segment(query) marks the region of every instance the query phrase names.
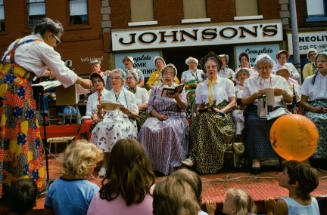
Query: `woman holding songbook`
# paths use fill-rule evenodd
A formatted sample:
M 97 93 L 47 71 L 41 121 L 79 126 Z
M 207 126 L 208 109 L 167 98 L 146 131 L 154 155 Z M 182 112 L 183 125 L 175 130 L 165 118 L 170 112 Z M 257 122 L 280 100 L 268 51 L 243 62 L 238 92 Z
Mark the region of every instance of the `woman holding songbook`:
M 178 92 L 174 94 L 170 94 L 168 89 L 177 87 L 174 81 L 177 71 L 176 67 L 172 64 L 168 64 L 161 70 L 162 84 L 160 86 L 152 88 L 148 104 L 148 112 L 149 116 L 143 125 L 139 133 L 138 139 L 145 149 L 150 160 L 153 170 L 167 175 L 171 173 L 175 168 L 181 166 L 180 162 L 185 158 L 188 148 L 188 140 L 189 130 L 185 112 L 187 105 L 186 97 L 184 91 Z
M 112 89 L 106 94 L 104 98 L 101 102 L 101 108 L 100 112 L 105 112 L 104 116 L 102 121 L 98 123 L 92 132 L 91 138 L 91 142 L 95 144 L 104 152 L 110 152 L 115 143 L 120 139 L 125 138 L 130 138 L 137 139 L 137 128 L 135 119 L 138 115 L 138 109 L 135 98 L 134 94 L 127 90 L 124 86 L 124 79 L 125 73 L 119 69 L 115 69 L 109 73 L 109 78 L 111 83 Z
M 235 89 L 232 81 L 226 78 L 219 77 L 218 72 L 221 66 L 220 60 L 216 57 L 208 57 L 205 61 L 205 68 L 208 79 L 198 84 L 196 91 L 196 97 L 195 99 L 197 116 L 192 120 L 190 130 L 191 136 L 189 158 L 182 163 L 185 165 L 190 166 L 195 165 L 195 169 L 200 173 L 205 174 L 217 173 L 223 165 L 224 157 L 224 153 L 229 144 L 231 144 L 233 140 L 235 132 L 235 126 L 232 119 L 232 114 L 231 112 L 236 103 L 235 94 Z
M 74 84 L 79 84 L 86 88 L 91 88 L 91 81 L 87 79 L 83 79 L 77 76 L 75 72 L 66 67 L 59 53 L 54 48 L 61 42 L 61 38 L 64 30 L 61 23 L 53 21 L 49 18 L 45 18 L 40 23 L 35 26 L 32 34 L 19 39 L 10 44 L 7 50 L 2 57 L 0 69 L 0 103 L 1 131 L 0 140 L 1 168 L 2 190 L 5 194 L 12 182 L 24 178 L 31 178 L 36 182 L 38 190 L 41 191 L 45 188 L 43 160 L 44 151 L 40 133 L 39 125 L 36 114 L 36 107 L 35 96 L 32 89 L 32 80 L 35 76 L 39 77 L 51 74 L 62 83 L 63 87 L 68 87 Z
M 293 94 L 286 80 L 280 76 L 271 74 L 275 63 L 268 54 L 262 54 L 257 57 L 254 67 L 257 72 L 258 70 L 258 75 L 248 78 L 244 83 L 244 88 L 242 98 L 242 103 L 247 106 L 244 112 L 245 123 L 244 124 L 243 136 L 249 157 L 252 159 L 252 172 L 256 174 L 260 172 L 260 168 L 261 166 L 260 161 L 264 159 L 276 159 L 278 158 L 271 145 L 269 138 L 269 132 L 273 122 L 278 118 L 267 120 L 267 116 L 264 116 L 263 112 L 270 112 L 282 106 L 285 102 L 288 103 L 292 102 L 292 96 Z M 264 101 L 266 97 L 268 101 Z M 267 106 L 263 103 L 269 104 Z

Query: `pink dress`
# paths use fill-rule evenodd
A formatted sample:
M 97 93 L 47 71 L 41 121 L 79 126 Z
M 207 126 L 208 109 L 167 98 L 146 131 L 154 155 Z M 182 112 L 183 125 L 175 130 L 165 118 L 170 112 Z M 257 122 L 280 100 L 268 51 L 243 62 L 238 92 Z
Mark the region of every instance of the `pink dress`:
M 142 203 L 127 206 L 125 200 L 120 196 L 119 196 L 115 199 L 111 201 L 107 201 L 106 199 L 101 199 L 98 191 L 93 197 L 86 215 L 110 214 L 129 215 L 131 214 L 136 215 L 152 215 L 153 213 L 153 209 L 152 205 L 153 199 L 151 195 L 146 195 Z

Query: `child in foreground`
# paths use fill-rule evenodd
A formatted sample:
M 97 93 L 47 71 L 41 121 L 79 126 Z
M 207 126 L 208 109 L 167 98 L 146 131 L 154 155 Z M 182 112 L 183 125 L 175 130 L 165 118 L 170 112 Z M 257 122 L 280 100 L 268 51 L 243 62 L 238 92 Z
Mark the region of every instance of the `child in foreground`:
M 62 166 L 62 176 L 51 184 L 45 202 L 45 208 L 52 209 L 55 215 L 79 215 L 86 214 L 90 203 L 95 193 L 99 191 L 99 187 L 86 179 L 91 176 L 97 163 L 103 159 L 103 153 L 95 145 L 84 140 L 78 140 L 67 147 L 65 151 Z
M 283 171 L 280 176 L 279 181 L 279 185 L 289 190 L 289 197 L 283 197 L 277 200 L 269 199 L 265 201 L 266 213 L 268 215 L 272 215 L 303 214 L 319 215 L 319 207 L 316 199 L 309 194 L 318 187 L 319 181 L 318 175 L 316 170 L 306 163 L 302 163 L 297 161 L 288 161 L 283 164 Z

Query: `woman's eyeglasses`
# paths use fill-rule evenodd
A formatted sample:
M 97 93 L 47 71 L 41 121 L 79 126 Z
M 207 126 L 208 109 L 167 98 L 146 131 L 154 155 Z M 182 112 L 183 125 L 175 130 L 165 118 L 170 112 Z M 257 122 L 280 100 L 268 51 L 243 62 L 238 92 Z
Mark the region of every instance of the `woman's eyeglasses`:
M 53 36 L 56 40 L 56 45 L 58 45 L 62 42 L 54 33 Z
M 218 67 L 218 65 L 210 65 L 205 67 L 207 69 L 214 69 Z

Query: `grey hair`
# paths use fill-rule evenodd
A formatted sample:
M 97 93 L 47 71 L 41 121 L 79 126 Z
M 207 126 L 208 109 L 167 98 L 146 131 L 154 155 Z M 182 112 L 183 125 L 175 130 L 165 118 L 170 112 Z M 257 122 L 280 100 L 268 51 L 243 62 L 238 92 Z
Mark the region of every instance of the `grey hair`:
M 188 57 L 185 61 L 186 64 L 189 65 L 190 61 L 195 61 L 196 64 L 198 64 L 198 60 L 196 58 L 192 57 Z
M 270 64 L 272 68 L 274 67 L 275 63 L 273 59 L 267 54 L 262 54 L 258 56 L 257 56 L 254 66 L 255 69 L 258 70 L 258 64 L 261 63 L 266 63 L 266 62 Z
M 54 35 L 58 35 L 59 33 L 63 33 L 64 31 L 64 29 L 62 25 L 58 20 L 54 21 L 50 18 L 43 18 L 41 22 L 34 27 L 33 34 L 39 34 L 44 37 L 45 33 L 50 32 L 54 34 Z
M 126 74 L 122 69 L 118 68 L 115 69 L 109 72 L 109 78 L 112 74 L 116 73 L 120 73 L 121 75 L 121 77 L 120 77 L 122 81 L 122 85 L 124 85 L 125 81 Z
M 162 77 L 163 72 L 169 67 L 173 69 L 175 74 L 173 75 L 176 76 L 177 74 L 177 70 L 175 66 L 171 63 L 170 63 L 166 65 L 162 68 L 162 69 L 160 73 Z
M 129 71 L 128 73 L 130 73 L 136 81 L 137 84 L 139 81 L 138 74 L 137 73 L 133 71 Z M 128 74 L 127 73 L 127 75 L 128 75 Z

